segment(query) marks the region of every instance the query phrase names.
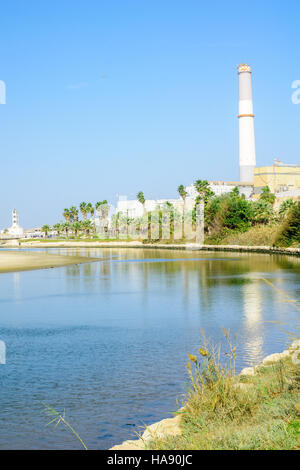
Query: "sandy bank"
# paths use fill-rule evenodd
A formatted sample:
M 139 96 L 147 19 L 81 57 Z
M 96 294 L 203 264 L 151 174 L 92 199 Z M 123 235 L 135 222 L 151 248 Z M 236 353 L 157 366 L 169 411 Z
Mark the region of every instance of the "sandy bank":
M 78 264 L 95 261 L 100 259 L 77 256 L 69 256 L 36 252 L 12 251 L 2 251 L 0 248 L 0 273 L 48 268 L 63 266 L 74 264 Z

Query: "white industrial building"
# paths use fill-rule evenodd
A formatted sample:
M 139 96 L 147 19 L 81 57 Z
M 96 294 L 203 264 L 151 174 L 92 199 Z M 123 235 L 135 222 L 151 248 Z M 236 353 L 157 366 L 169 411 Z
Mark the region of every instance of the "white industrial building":
M 181 198 L 175 199 L 166 199 L 150 200 L 146 200 L 144 205 L 137 200 L 128 200 L 124 197 L 120 197 L 118 202 L 116 211 L 125 215 L 130 218 L 143 217 L 144 212 L 148 212 L 156 210 L 157 208 L 161 208 L 167 203 L 173 204 L 173 207 L 179 211 L 182 211 L 183 205 L 183 201 Z M 186 201 L 186 206 L 188 203 Z

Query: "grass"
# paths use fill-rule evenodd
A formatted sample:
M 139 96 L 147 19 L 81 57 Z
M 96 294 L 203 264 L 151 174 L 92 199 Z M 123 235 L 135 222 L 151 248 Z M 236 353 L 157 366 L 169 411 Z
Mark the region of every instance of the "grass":
M 227 362 L 225 366 L 220 365 L 221 350 L 211 347 L 206 340 L 204 346 L 199 349 L 199 356 L 189 355 L 190 361 L 187 366 L 190 378 L 190 383 L 181 413 L 181 435 L 156 438 L 147 443 L 147 448 L 154 450 L 176 449 L 187 450 L 283 450 L 300 449 L 300 365 L 295 365 L 289 357 L 273 364 L 259 367 L 255 375 L 251 376 L 235 376 L 235 348 L 228 342 Z
M 60 413 L 52 408 L 48 405 L 44 403 L 43 403 L 45 410 L 46 414 L 51 417 L 51 421 L 46 424 L 46 426 L 53 424 L 55 428 L 60 424 L 60 423 L 72 433 L 81 444 L 85 450 L 88 450 L 87 446 L 79 435 L 67 420 L 66 421 L 65 414 L 65 409 L 63 413 Z
M 250 246 L 272 246 L 274 243 L 278 233 L 279 228 L 279 224 L 271 224 L 269 225 L 261 225 L 252 227 L 248 230 L 244 232 L 228 231 L 230 230 L 224 231 L 215 235 L 207 236 L 205 242 L 207 244 L 233 245 Z

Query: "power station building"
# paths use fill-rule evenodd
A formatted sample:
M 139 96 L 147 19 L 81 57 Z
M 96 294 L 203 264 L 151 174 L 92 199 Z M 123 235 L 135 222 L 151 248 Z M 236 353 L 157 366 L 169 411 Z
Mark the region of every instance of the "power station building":
M 240 193 L 244 195 L 246 199 L 257 198 L 262 191 L 263 187 L 268 186 L 275 195 L 278 200 L 284 199 L 290 197 L 296 198 L 300 197 L 300 166 L 292 164 L 285 164 L 275 158 L 274 165 L 259 167 L 256 166 L 256 157 L 253 102 L 252 93 L 252 71 L 249 63 L 237 65 L 238 75 L 239 95 L 238 110 L 239 132 L 239 182 L 229 181 L 230 182 L 221 181 L 210 181 L 209 184 L 212 191 L 218 196 L 230 192 L 237 186 Z M 117 210 L 132 217 L 142 215 L 143 211 L 142 205 L 137 200 L 119 200 Z M 185 203 L 185 207 L 193 207 L 197 192 L 195 186 L 192 184 L 185 188 L 187 192 L 187 197 Z M 166 202 L 166 200 L 146 200 L 145 205 L 146 211 L 154 210 L 154 208 Z M 176 200 L 169 200 L 175 207 L 180 208 L 184 202 L 181 198 Z
M 273 166 L 268 166 L 258 167 L 254 169 L 254 194 L 260 193 L 264 186 L 268 186 L 273 193 L 277 194 L 287 192 L 292 193 L 300 189 L 300 166 L 293 164 L 286 164 L 276 159 L 275 158 Z

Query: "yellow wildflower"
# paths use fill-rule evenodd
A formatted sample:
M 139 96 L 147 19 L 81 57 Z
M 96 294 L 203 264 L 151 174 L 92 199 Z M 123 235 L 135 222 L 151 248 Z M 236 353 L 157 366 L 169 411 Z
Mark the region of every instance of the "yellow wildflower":
M 190 360 L 195 363 L 197 362 L 197 357 L 194 355 L 188 354 Z
M 202 356 L 206 357 L 204 356 L 208 356 L 208 351 L 206 349 L 200 348 L 199 347 L 199 352 Z

